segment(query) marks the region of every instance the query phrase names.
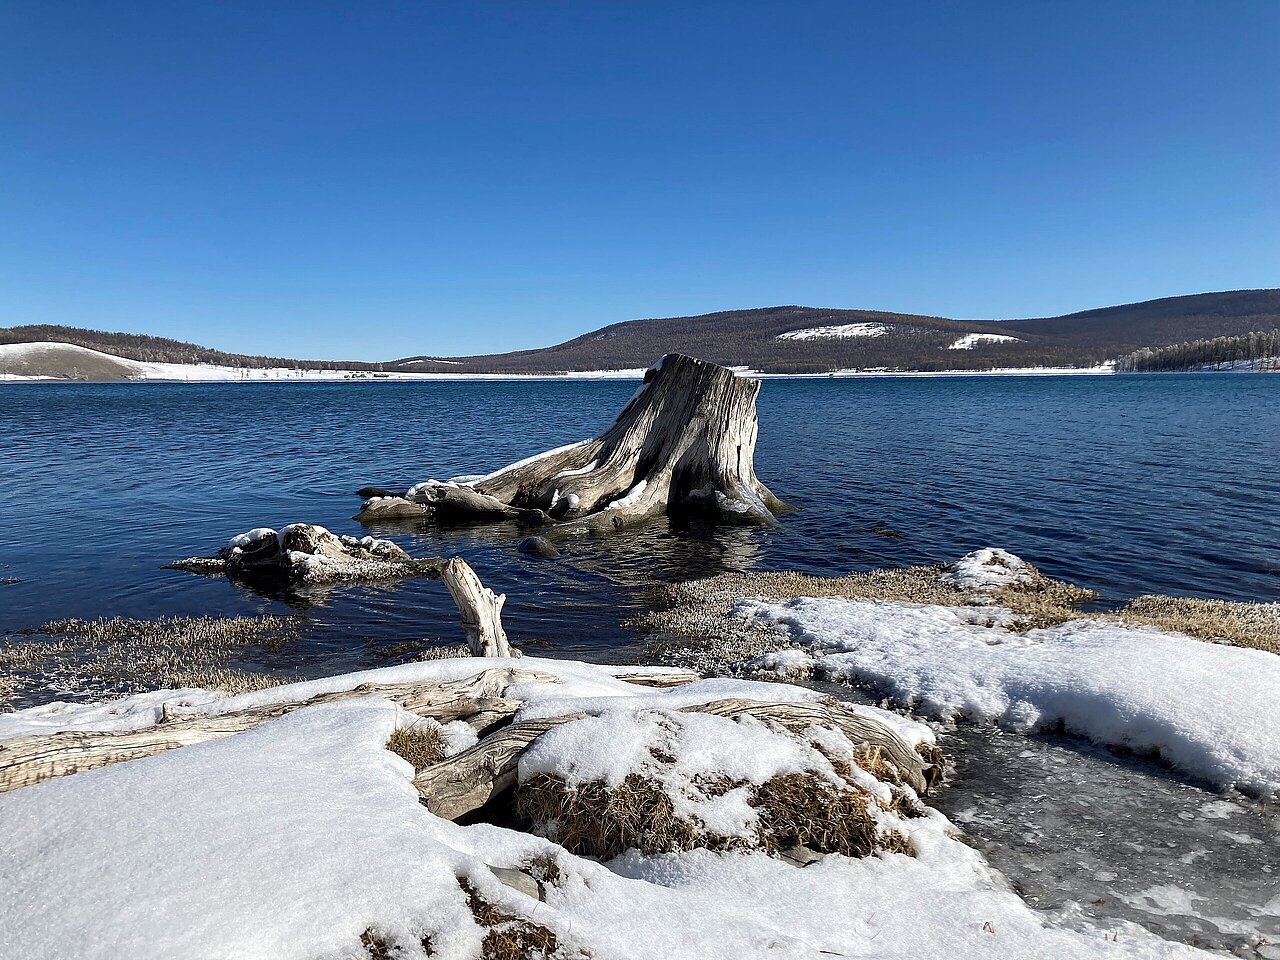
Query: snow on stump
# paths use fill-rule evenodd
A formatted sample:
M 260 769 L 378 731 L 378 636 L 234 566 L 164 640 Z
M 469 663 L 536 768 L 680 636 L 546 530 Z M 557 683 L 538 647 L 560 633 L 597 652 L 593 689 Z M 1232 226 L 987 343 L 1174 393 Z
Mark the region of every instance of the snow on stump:
M 856 744 L 834 726 L 811 726 L 799 734 L 748 715 L 733 719 L 707 712 L 620 711 L 570 720 L 542 733 L 520 757 L 516 793 L 517 810 L 542 834 L 573 853 L 608 861 L 633 848 L 647 855 L 696 849 L 763 851 L 800 863 L 827 852 L 862 858 L 880 852 L 913 853 L 907 821 L 925 813 L 915 791 L 904 783 L 879 746 Z
M 380 487 L 365 488 L 360 494 L 368 496 L 355 519 L 367 522 L 430 517 L 445 523 L 503 520 L 546 526 L 550 537 L 581 533 L 606 533 L 663 514 L 700 514 L 735 523 L 768 524 L 786 507 L 753 473 L 758 424 L 755 405 L 761 382 L 738 377 L 728 368 L 678 354 L 668 354 L 646 373 L 643 385 L 608 430 L 597 437 L 531 457 L 483 477 L 419 483 L 399 497 Z
M 240 580 L 279 580 L 296 584 L 320 584 L 347 581 L 368 581 L 439 575 L 440 563 L 433 559 L 414 559 L 392 541 L 366 536 L 362 538 L 334 534 L 320 525 L 294 523 L 280 529 L 257 528 L 234 537 L 213 557 L 191 557 L 171 564 L 170 568 L 205 574 L 223 574 Z

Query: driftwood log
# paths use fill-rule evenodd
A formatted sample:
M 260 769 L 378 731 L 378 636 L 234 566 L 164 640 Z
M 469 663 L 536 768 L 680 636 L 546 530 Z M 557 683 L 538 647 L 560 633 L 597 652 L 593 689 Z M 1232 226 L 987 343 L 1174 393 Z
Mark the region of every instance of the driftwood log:
M 585 716 L 580 713 L 569 715 L 525 721 L 501 728 L 467 750 L 419 772 L 413 780 L 425 804 L 434 815 L 453 821 L 483 806 L 496 796 L 515 786 L 520 756 L 541 734 L 558 725 Z
M 224 713 L 201 712 L 200 708 L 173 708 L 165 704 L 154 724 L 131 731 L 66 731 L 0 740 L 0 793 L 62 776 L 153 755 L 184 746 L 206 742 L 246 731 L 299 708 L 373 697 L 387 698 L 409 713 L 444 723 L 459 719 L 484 735 L 510 722 L 521 702 L 504 697 L 511 684 L 530 682 L 556 683 L 554 675 L 510 667 L 493 667 L 462 679 L 421 681 L 398 684 L 364 684 L 352 689 Z M 645 686 L 669 686 L 698 679 L 696 675 L 637 669 L 618 678 Z
M 802 734 L 812 726 L 827 726 L 840 730 L 856 748 L 863 745 L 879 748 L 884 756 L 897 770 L 903 782 L 923 796 L 942 780 L 943 768 L 941 751 L 934 745 L 921 745 L 915 748 L 884 723 L 848 708 L 838 702 L 801 702 L 765 703 L 744 699 L 724 699 L 686 709 L 734 719 L 746 716 L 775 724 L 795 734 Z
M 786 507 L 754 474 L 754 454 L 758 426 L 755 403 L 761 382 L 738 377 L 727 368 L 678 354 L 669 354 L 646 373 L 642 387 L 602 435 L 526 459 L 481 478 L 419 484 L 401 496 L 379 487 L 359 491 L 368 498 L 355 518 L 362 521 L 431 517 L 446 522 L 510 519 L 543 526 L 548 537 L 613 531 L 661 514 L 699 513 L 738 523 L 770 523 Z
M 419 772 L 413 780 L 429 810 L 442 818 L 455 820 L 476 810 L 516 785 L 520 756 L 538 737 L 555 726 L 585 716 L 577 714 L 523 721 L 505 726 L 488 735 L 471 748 Z M 749 716 L 800 735 L 813 726 L 826 726 L 841 730 L 855 747 L 876 747 L 894 765 L 902 781 L 923 796 L 942 779 L 941 754 L 931 744 L 918 751 L 886 724 L 848 709 L 837 702 L 778 703 L 726 699 L 681 708 L 683 712 L 701 712 L 734 719 Z
M 304 699 L 220 714 L 180 713 L 165 708 L 154 725 L 131 731 L 73 731 L 27 736 L 0 741 L 0 793 L 60 776 L 161 753 L 174 748 L 214 740 L 247 730 L 302 707 L 377 696 L 392 700 L 408 712 L 444 722 L 462 719 L 482 733 L 507 720 L 518 710 L 519 702 L 503 698 L 503 693 L 511 683 L 530 681 L 555 681 L 550 675 L 509 668 L 490 668 L 465 679 L 398 684 L 366 684 L 351 690 L 322 694 Z
M 501 611 L 506 599 L 505 594 L 498 595 L 484 586 L 470 565 L 460 557 L 453 557 L 446 562 L 441 571 L 441 577 L 459 610 L 468 645 L 473 656 L 486 657 L 507 657 L 520 654 L 510 647 L 501 622 Z

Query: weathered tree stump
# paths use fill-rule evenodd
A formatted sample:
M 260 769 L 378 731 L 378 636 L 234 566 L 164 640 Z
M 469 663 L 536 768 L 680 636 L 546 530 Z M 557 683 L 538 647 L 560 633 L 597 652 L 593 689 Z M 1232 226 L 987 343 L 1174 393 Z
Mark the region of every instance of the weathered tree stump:
M 608 430 L 596 437 L 523 460 L 482 478 L 417 484 L 402 497 L 387 496 L 383 488 L 365 488 L 379 495 L 366 500 L 356 519 L 368 522 L 384 519 L 433 517 L 445 523 L 504 519 L 546 526 L 546 536 L 610 532 L 661 514 L 702 514 L 729 522 L 767 524 L 786 507 L 754 474 L 754 455 L 758 425 L 755 404 L 761 382 L 738 377 L 727 368 L 678 354 L 669 354 L 646 373 L 643 385 Z

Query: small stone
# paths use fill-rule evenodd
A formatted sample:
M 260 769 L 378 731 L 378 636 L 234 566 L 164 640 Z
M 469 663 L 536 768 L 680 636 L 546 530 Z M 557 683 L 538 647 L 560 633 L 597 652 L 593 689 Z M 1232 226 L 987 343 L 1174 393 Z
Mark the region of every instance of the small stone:
M 797 867 L 804 867 L 823 859 L 824 855 L 807 847 L 798 845 L 779 852 L 778 856 L 781 860 Z
M 490 866 L 489 868 L 497 879 L 505 885 L 532 898 L 543 901 L 545 898 L 541 884 L 532 877 L 520 870 Z

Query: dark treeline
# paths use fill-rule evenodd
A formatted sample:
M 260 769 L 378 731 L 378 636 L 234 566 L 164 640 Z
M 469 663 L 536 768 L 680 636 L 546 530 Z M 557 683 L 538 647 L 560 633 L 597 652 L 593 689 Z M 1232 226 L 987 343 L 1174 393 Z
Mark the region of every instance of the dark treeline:
M 1280 371 L 1280 329 L 1267 332 L 1254 332 L 1238 336 L 1228 336 L 1190 341 L 1154 349 L 1145 347 L 1117 360 L 1117 370 L 1123 372 L 1168 372 L 1218 368 L 1242 361 L 1249 362 L 1261 370 Z
M 67 343 L 142 362 L 202 363 L 244 368 L 276 368 L 323 370 L 381 370 L 384 364 L 349 361 L 301 360 L 286 358 L 233 354 L 189 343 L 156 336 L 92 330 L 53 325 L 26 325 L 0 329 L 0 343 L 17 343 L 47 341 Z

